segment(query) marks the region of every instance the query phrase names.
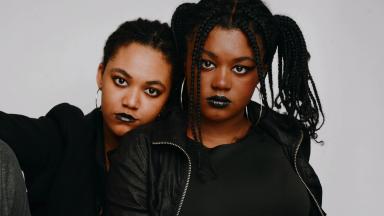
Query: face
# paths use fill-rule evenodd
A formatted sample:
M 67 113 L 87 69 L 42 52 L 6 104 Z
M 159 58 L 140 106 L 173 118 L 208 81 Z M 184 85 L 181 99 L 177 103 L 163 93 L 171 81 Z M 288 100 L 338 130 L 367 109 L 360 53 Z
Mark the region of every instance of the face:
M 256 65 L 253 56 L 252 50 L 244 33 L 236 29 L 226 29 L 219 27 L 215 27 L 209 34 L 205 43 L 202 56 L 201 71 L 201 96 L 200 98 L 203 121 L 224 121 L 235 118 L 243 118 L 246 105 L 250 102 L 253 92 L 259 81 Z M 188 70 L 191 66 L 191 46 L 189 46 L 187 64 L 187 77 L 191 75 Z
M 153 121 L 159 114 L 166 102 L 170 93 L 171 81 L 171 74 L 172 66 L 167 62 L 165 57 L 161 52 L 150 47 L 136 43 L 132 43 L 129 45 L 120 47 L 117 52 L 108 62 L 104 69 L 103 65 L 99 66 L 97 81 L 98 85 L 102 92 L 101 108 L 104 120 L 104 124 L 114 135 L 121 136 L 136 127 Z

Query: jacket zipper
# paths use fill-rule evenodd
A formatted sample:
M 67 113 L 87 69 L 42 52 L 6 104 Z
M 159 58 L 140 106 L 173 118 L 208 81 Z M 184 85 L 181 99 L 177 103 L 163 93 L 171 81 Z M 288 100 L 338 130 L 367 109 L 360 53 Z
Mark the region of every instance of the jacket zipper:
M 300 131 L 300 141 L 297 146 L 295 151 L 294 158 L 294 166 L 297 174 L 300 180 L 303 184 L 309 193 L 313 200 L 314 200 L 317 207 L 320 212 L 321 215 L 324 216 L 323 212 L 319 204 L 314 195 L 311 191 L 307 185 L 304 181 L 299 172 L 297 165 L 297 160 L 298 152 L 301 146 L 303 138 L 303 133 L 304 132 Z
M 171 142 L 155 142 L 152 144 L 164 144 L 173 146 L 181 150 L 187 158 L 188 160 L 188 172 L 187 179 L 179 204 L 177 211 L 176 216 L 179 216 L 188 188 L 190 180 L 192 167 L 191 164 L 191 159 L 187 152 L 184 149 L 177 145 Z M 314 195 L 305 182 L 301 176 L 297 166 L 297 160 L 298 152 L 301 146 L 303 138 L 303 132 L 301 131 L 300 137 L 300 141 L 296 148 L 294 156 L 294 164 L 296 172 L 300 180 L 303 184 L 307 190 L 314 201 L 321 215 L 326 216 L 324 215 L 320 206 Z
M 191 159 L 187 152 L 181 147 L 180 146 L 175 144 L 176 143 L 168 142 L 153 142 L 153 144 L 163 144 L 170 145 L 176 147 L 182 151 L 187 158 L 188 160 L 188 172 L 187 179 L 184 190 L 181 197 L 178 208 L 177 209 L 176 216 L 179 216 L 187 191 L 190 181 L 192 168 L 191 161 Z

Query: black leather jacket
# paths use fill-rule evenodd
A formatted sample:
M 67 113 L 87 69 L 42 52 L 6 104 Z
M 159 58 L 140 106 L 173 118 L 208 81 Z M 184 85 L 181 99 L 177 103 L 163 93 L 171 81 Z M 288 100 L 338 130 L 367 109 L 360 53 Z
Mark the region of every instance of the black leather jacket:
M 111 157 L 111 168 L 107 185 L 107 198 L 106 215 L 114 216 L 159 215 L 179 215 L 186 195 L 188 195 L 188 188 L 191 172 L 191 160 L 185 149 L 186 142 L 185 123 L 179 112 L 175 112 L 171 117 L 164 121 L 144 126 L 125 135 L 119 147 Z M 262 128 L 280 143 L 293 168 L 306 188 L 312 201 L 311 216 L 326 215 L 321 208 L 322 191 L 321 185 L 317 176 L 308 162 L 310 154 L 310 137 L 298 125 L 295 121 L 287 116 L 269 110 L 263 114 L 259 123 Z M 259 114 L 259 104 L 251 103 L 248 110 L 251 121 L 257 121 Z

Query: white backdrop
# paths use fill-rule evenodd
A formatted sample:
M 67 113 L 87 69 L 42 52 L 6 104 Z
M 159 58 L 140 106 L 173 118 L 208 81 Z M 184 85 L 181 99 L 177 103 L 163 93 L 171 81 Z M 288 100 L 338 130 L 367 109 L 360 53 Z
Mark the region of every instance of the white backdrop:
M 325 142 L 325 146 L 313 145 L 311 162 L 321 179 L 324 191 L 323 206 L 329 215 L 346 215 L 353 216 L 382 214 L 382 200 L 384 176 L 382 165 L 384 161 L 384 150 L 382 138 L 384 116 L 380 109 L 384 104 L 383 90 L 384 78 L 379 63 L 383 62 L 384 39 L 384 31 L 380 20 L 384 20 L 384 2 L 377 0 L 354 1 L 344 0 L 266 0 L 273 12 L 292 16 L 302 28 L 311 54 L 310 67 L 316 81 L 325 112 L 327 121 L 319 135 Z M 95 76 L 98 64 L 102 56 L 102 48 L 107 37 L 122 22 L 139 17 L 169 21 L 173 11 L 182 0 L 152 0 L 130 1 L 125 0 L 107 1 L 78 1 L 74 0 L 60 1 L 39 0 L 29 1 L 12 1 L 0 0 L 0 110 L 12 113 L 20 113 L 34 117 L 43 115 L 54 105 L 63 102 L 69 102 L 80 107 L 86 113 L 93 109 L 96 90 Z

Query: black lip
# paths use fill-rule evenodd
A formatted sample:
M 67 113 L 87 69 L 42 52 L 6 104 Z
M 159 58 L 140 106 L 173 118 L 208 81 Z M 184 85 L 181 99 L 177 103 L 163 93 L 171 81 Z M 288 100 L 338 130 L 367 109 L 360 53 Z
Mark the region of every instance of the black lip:
M 222 109 L 228 106 L 231 102 L 227 97 L 223 96 L 212 96 L 207 98 L 207 101 L 209 105 L 215 108 Z
M 137 120 L 136 118 L 129 114 L 123 113 L 117 113 L 116 115 L 116 119 L 117 119 L 123 122 L 127 122 L 128 123 L 133 122 Z

